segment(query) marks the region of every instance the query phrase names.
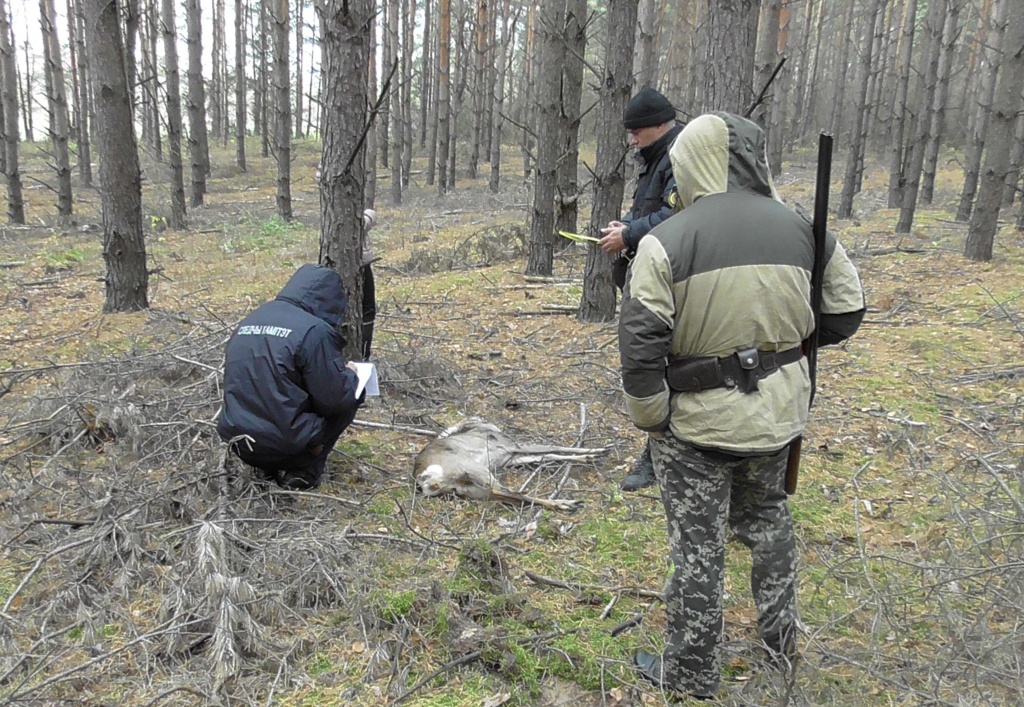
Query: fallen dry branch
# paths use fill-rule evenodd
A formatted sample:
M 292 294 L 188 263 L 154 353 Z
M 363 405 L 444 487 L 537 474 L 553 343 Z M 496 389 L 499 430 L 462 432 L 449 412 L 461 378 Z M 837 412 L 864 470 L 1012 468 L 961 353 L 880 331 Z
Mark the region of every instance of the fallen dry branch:
M 551 586 L 578 592 L 589 591 L 599 591 L 620 594 L 629 594 L 663 601 L 664 597 L 661 592 L 637 587 L 604 585 L 583 583 L 572 583 L 541 575 L 528 570 L 524 570 L 525 576 L 536 584 Z

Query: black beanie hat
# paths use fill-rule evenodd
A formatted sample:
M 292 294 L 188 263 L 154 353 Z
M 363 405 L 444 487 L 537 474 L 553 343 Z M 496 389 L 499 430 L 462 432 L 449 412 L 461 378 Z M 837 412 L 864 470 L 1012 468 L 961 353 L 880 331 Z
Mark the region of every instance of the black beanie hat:
M 648 87 L 642 90 L 630 100 L 626 107 L 623 118 L 624 127 L 629 130 L 659 125 L 672 121 L 676 115 L 676 110 L 669 100 L 657 90 Z

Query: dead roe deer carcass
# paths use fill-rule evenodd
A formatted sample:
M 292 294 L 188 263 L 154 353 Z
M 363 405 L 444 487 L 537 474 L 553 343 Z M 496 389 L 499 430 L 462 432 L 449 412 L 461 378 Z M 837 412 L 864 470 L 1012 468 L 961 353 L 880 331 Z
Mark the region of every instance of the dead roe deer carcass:
M 508 489 L 494 475 L 509 466 L 534 464 L 552 461 L 575 461 L 595 458 L 605 453 L 608 448 L 589 448 L 543 445 L 520 445 L 494 425 L 478 418 L 469 418 L 443 432 L 419 452 L 414 463 L 417 491 L 425 496 L 452 494 L 466 499 L 491 500 L 517 505 L 536 505 L 555 510 L 570 511 L 581 505 L 581 501 L 562 499 L 544 499 L 533 497 Z

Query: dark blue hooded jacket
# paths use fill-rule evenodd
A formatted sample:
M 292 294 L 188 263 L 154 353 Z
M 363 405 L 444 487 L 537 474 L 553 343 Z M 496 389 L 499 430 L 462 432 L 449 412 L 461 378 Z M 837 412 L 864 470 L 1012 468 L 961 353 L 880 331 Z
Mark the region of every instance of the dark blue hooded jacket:
M 325 419 L 343 419 L 345 427 L 353 419 L 361 400 L 356 398 L 357 375 L 347 367 L 342 351 L 344 343 L 336 328 L 346 314 L 348 305 L 340 276 L 331 269 L 309 264 L 301 267 L 290 279 L 275 299 L 261 306 L 240 323 L 227 344 L 224 380 L 224 403 L 217 429 L 224 442 L 242 434 L 252 436 L 260 451 L 285 456 L 307 454 L 324 441 Z

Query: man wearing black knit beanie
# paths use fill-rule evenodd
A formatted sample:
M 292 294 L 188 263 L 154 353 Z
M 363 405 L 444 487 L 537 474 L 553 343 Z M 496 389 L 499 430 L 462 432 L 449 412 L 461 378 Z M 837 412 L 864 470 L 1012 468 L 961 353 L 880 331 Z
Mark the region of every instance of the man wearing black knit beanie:
M 669 148 L 683 127 L 675 122 L 676 109 L 663 94 L 652 88 L 644 88 L 629 101 L 624 112 L 623 123 L 630 136 L 631 145 L 637 150 L 636 158 L 639 164 L 639 171 L 631 209 L 620 221 L 612 221 L 602 231 L 603 236 L 599 245 L 607 254 L 619 253 L 620 257 L 613 263 L 613 278 L 620 289 L 624 287 L 628 266 L 642 238 L 652 229 L 674 213 L 669 199 L 676 185 L 669 157 Z M 649 445 L 624 480 L 621 487 L 625 491 L 635 491 L 656 483 Z

